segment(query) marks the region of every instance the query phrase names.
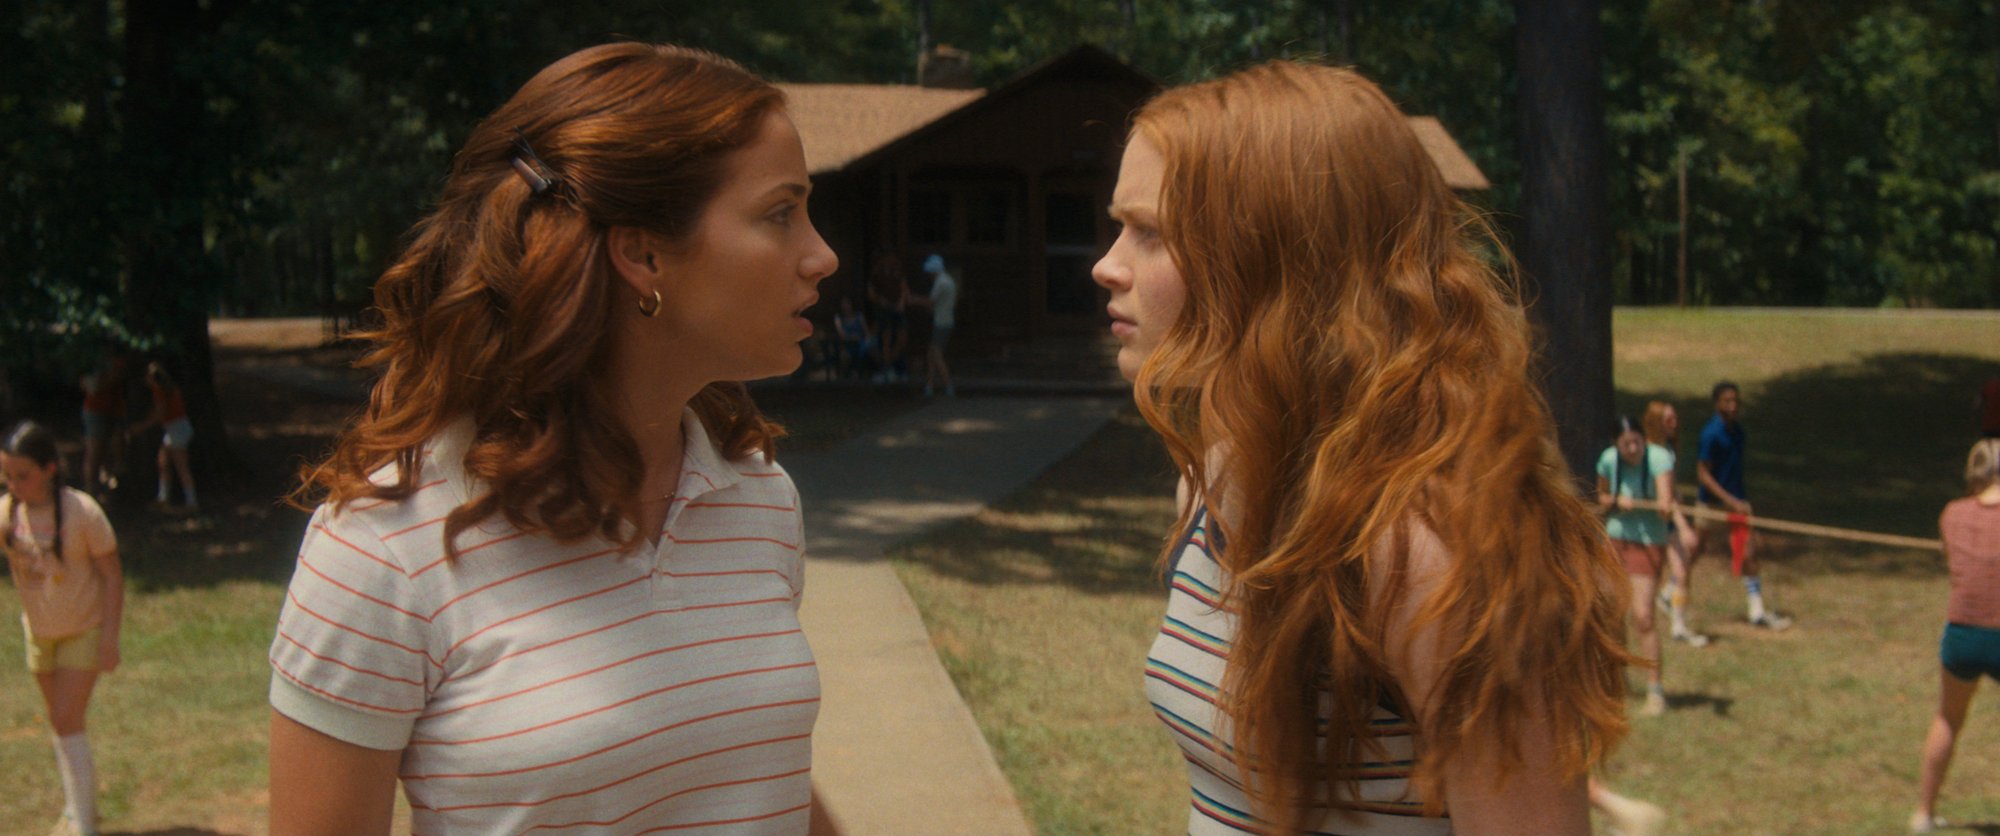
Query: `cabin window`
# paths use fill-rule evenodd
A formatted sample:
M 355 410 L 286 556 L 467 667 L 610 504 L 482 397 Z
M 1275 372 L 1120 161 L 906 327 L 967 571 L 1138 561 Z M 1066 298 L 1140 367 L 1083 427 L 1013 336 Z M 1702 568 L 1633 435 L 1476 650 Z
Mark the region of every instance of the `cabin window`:
M 1016 247 L 1019 239 L 1019 201 L 1015 184 L 1006 180 L 983 177 L 931 179 L 911 184 L 907 193 L 908 227 L 910 243 L 919 247 L 930 246 L 989 251 Z
M 1000 189 L 964 193 L 965 221 L 965 243 L 973 245 L 1004 246 L 1011 242 L 1011 194 Z
M 952 195 L 948 191 L 932 189 L 912 189 L 909 193 L 909 232 L 912 243 L 920 245 L 947 245 L 953 243 Z

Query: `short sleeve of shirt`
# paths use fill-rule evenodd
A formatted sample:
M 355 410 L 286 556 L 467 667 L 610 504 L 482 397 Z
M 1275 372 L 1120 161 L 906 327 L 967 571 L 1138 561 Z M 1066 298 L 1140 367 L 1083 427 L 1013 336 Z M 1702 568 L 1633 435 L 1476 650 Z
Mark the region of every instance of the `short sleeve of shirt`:
M 958 291 L 955 280 L 948 274 L 941 273 L 933 283 L 930 294 L 935 314 L 940 323 L 951 323 L 954 319 L 954 313 Z
M 73 521 L 65 520 L 73 536 L 81 537 L 80 541 L 87 549 L 86 554 L 94 558 L 115 552 L 118 547 L 115 533 L 107 517 L 98 503 L 87 494 L 80 492 L 65 492 L 75 498 Z
M 1704 428 L 1699 438 L 1698 459 L 1709 464 L 1713 467 L 1718 464 L 1719 460 L 1725 453 L 1726 440 L 1723 436 L 1720 426 L 1716 424 L 1710 424 Z
M 322 506 L 308 526 L 269 657 L 273 670 L 271 701 L 277 711 L 302 724 L 349 743 L 380 750 L 402 750 L 436 680 L 427 642 L 429 607 L 419 601 L 415 582 L 376 536 L 350 514 L 335 514 Z
M 792 535 L 791 542 L 798 544 L 797 550 L 792 553 L 792 564 L 787 568 L 786 575 L 792 595 L 791 602 L 792 609 L 796 612 L 801 607 L 805 582 L 805 556 L 807 548 L 804 526 L 804 510 L 802 497 L 796 486 L 787 477 L 787 487 L 792 499 Z
M 1602 452 L 1596 465 L 1596 474 L 1604 480 L 1610 493 L 1616 495 L 1618 489 L 1616 463 L 1617 452 L 1615 447 L 1609 447 Z
M 1658 444 L 1648 444 L 1647 449 L 1649 469 L 1655 479 L 1662 474 L 1667 474 L 1671 477 L 1676 465 L 1676 458 L 1673 452 Z

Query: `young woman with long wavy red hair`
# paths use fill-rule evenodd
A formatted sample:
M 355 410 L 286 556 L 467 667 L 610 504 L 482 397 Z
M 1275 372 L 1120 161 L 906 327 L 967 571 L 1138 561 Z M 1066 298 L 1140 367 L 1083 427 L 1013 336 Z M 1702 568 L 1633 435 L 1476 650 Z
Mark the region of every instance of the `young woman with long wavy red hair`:
M 1161 94 L 1136 114 L 1110 211 L 1124 228 L 1093 274 L 1108 290 L 1121 370 L 1134 381 L 1138 407 L 1165 442 L 1182 478 L 1181 535 L 1166 548 L 1172 582 L 1166 622 L 1148 660 L 1148 695 L 1186 754 L 1193 787 L 1189 832 L 1587 833 L 1586 775 L 1624 734 L 1624 577 L 1558 454 L 1546 408 L 1532 381 L 1530 334 L 1519 302 L 1490 264 L 1505 255 L 1448 188 L 1397 108 L 1371 83 L 1351 71 L 1281 61 Z
M 517 832 L 545 828 L 733 828 L 734 832 L 804 832 L 809 802 L 810 734 L 818 705 L 818 679 L 796 616 L 802 572 L 798 495 L 771 455 L 777 428 L 762 418 L 740 382 L 793 371 L 811 324 L 799 317 L 837 261 L 807 219 L 808 169 L 779 91 L 725 58 L 676 47 L 621 43 L 584 49 L 544 69 L 475 129 L 457 156 L 440 201 L 374 291 L 382 321 L 363 364 L 380 374 L 367 408 L 326 460 L 306 470 L 301 497 L 324 498 L 307 531 L 272 651 L 271 818 L 273 832 L 384 833 L 400 779 L 420 832 Z

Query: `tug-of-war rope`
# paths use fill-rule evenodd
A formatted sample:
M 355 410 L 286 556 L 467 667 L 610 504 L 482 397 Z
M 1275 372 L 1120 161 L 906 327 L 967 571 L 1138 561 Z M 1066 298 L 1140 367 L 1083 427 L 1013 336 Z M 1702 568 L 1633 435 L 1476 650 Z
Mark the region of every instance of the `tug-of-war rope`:
M 1719 521 L 1734 524 L 1747 524 L 1755 528 L 1880 545 L 1937 551 L 1942 549 L 1942 541 L 1935 538 L 1922 538 L 1880 533 L 1742 514 L 1703 506 L 1691 501 L 1685 501 L 1678 507 L 1691 518 Z

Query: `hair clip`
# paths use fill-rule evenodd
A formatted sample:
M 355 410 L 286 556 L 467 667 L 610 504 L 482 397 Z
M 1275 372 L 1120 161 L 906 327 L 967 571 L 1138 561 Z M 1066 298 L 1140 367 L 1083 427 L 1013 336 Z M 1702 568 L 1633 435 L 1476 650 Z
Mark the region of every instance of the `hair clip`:
M 516 172 L 529 186 L 533 195 L 540 196 L 559 184 L 561 179 L 545 173 L 551 170 L 536 154 L 522 130 L 517 128 L 515 132 L 514 144 L 517 154 L 511 160 L 512 166 Z

